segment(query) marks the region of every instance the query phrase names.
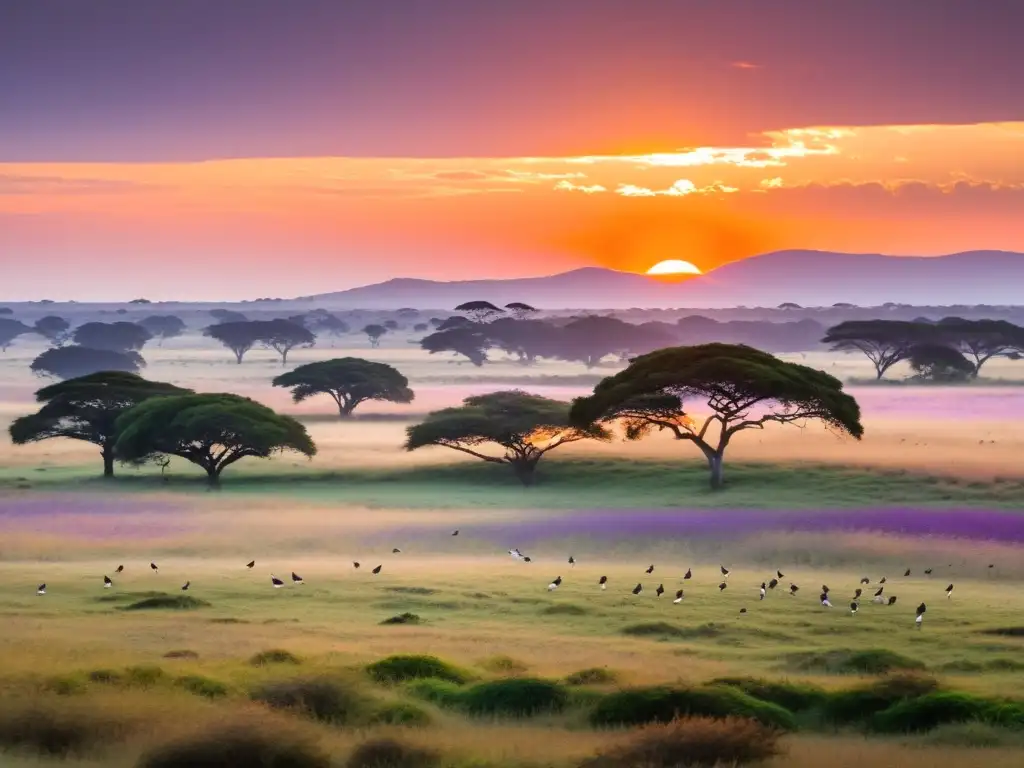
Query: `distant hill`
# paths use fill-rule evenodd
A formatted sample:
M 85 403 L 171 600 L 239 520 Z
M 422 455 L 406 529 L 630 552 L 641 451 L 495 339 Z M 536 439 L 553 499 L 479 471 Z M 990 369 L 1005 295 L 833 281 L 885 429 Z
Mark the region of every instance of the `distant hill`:
M 469 300 L 486 300 L 500 305 L 519 300 L 541 308 L 724 307 L 744 305 L 768 307 L 790 302 L 806 306 L 828 306 L 841 301 L 868 307 L 889 302 L 922 305 L 981 304 L 997 305 L 1024 304 L 1024 254 L 1000 251 L 974 251 L 935 257 L 913 257 L 800 250 L 774 252 L 730 263 L 699 277 L 679 282 L 666 282 L 641 275 L 600 268 L 585 268 L 550 276 L 499 280 L 473 280 L 448 282 L 403 278 L 312 297 L 317 302 L 344 308 L 391 309 L 403 306 L 452 307 Z

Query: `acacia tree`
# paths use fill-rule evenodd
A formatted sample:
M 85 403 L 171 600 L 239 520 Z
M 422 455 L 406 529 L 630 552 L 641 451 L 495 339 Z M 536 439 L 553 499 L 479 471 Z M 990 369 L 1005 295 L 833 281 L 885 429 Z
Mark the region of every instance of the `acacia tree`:
M 900 321 L 876 320 L 866 321 L 846 321 L 828 329 L 821 343 L 830 344 L 832 351 L 861 351 L 871 362 L 875 368 L 877 379 L 881 379 L 890 367 L 908 358 L 911 349 L 916 345 L 934 340 L 935 328 L 929 324 Z
M 350 332 L 350 328 L 348 324 L 333 314 L 329 313 L 325 313 L 317 316 L 313 319 L 313 326 L 311 329 L 317 334 L 324 334 L 329 335 L 332 339 L 336 339 Z
M 633 351 L 645 335 L 637 326 L 615 318 L 597 315 L 592 315 L 578 318 L 563 326 L 554 338 L 558 357 L 565 360 L 583 362 L 588 369 L 597 366 L 603 358 L 609 355 L 624 356 Z
M 1000 357 L 1018 360 L 1024 353 L 1024 329 L 1008 321 L 987 319 L 977 320 L 968 320 L 957 317 L 948 317 L 941 319 L 936 327 L 940 339 L 952 345 L 963 355 L 973 361 L 973 377 L 978 376 L 983 365 L 992 358 Z
M 148 381 L 132 373 L 103 371 L 44 387 L 35 393 L 36 401 L 44 404 L 37 413 L 16 419 L 8 429 L 13 443 L 19 445 L 55 438 L 65 438 L 87 442 L 99 446 L 103 464 L 103 475 L 111 478 L 114 474 L 114 446 L 117 438 L 116 421 L 126 411 L 141 402 L 153 397 L 186 394 L 192 392 L 166 383 Z
M 146 365 L 145 360 L 136 352 L 121 352 L 109 350 L 100 350 L 75 345 L 50 348 L 37 356 L 29 368 L 38 376 L 50 376 L 61 379 L 71 379 L 103 371 L 116 371 L 130 373 L 136 373 Z
M 141 325 L 135 323 L 122 321 L 112 323 L 88 322 L 76 328 L 72 336 L 74 343 L 80 346 L 119 352 L 139 351 L 146 343 L 152 339 L 152 334 Z
M 390 365 L 358 358 L 347 357 L 303 365 L 274 379 L 272 385 L 291 389 L 293 402 L 298 403 L 319 394 L 327 394 L 336 402 L 341 418 L 349 417 L 357 406 L 364 402 L 372 400 L 407 404 L 413 401 L 414 393 L 408 386 L 408 379 Z
M 61 317 L 53 315 L 49 315 L 41 318 L 35 322 L 33 327 L 35 332 L 47 339 L 53 346 L 61 346 L 67 342 L 69 336 L 69 332 L 71 327 L 69 321 Z
M 690 441 L 701 450 L 709 465 L 711 489 L 723 487 L 723 463 L 726 449 L 737 433 L 750 429 L 763 429 L 765 425 L 820 420 L 829 427 L 859 439 L 863 433 L 857 400 L 842 391 L 842 382 L 822 371 L 783 361 L 749 346 L 718 344 L 666 348 L 635 358 L 625 370 L 598 383 L 592 396 L 575 399 L 571 412 L 571 423 L 581 428 L 593 423 L 623 421 L 627 440 L 641 439 L 653 430 L 669 430 L 677 440 Z M 704 400 L 712 413 L 700 421 L 684 411 L 685 399 Z
M 494 317 L 503 313 L 502 309 L 487 301 L 469 301 L 455 307 L 455 311 L 462 312 L 470 316 L 473 321 L 477 323 L 483 323 Z
M 5 352 L 14 340 L 20 336 L 30 332 L 32 329 L 19 321 L 11 319 L 7 317 L 0 317 L 0 350 Z
M 209 314 L 219 323 L 234 322 L 244 322 L 249 319 L 242 313 L 237 311 L 220 308 L 209 310 Z
M 955 348 L 941 344 L 929 343 L 918 345 L 912 348 L 908 357 L 911 368 L 915 374 L 914 379 L 940 383 L 952 383 L 963 382 L 976 375 L 976 366 Z
M 137 323 L 147 330 L 153 337 L 158 339 L 161 346 L 164 340 L 179 337 L 185 332 L 186 325 L 182 319 L 174 315 L 152 315 L 141 320 Z
M 429 335 L 420 340 L 421 348 L 431 354 L 449 352 L 464 356 L 475 366 L 480 367 L 488 360 L 486 354 L 489 344 L 488 338 L 475 326 L 470 327 L 457 327 L 439 331 Z
M 372 348 L 377 348 L 380 344 L 380 339 L 389 331 L 385 326 L 378 324 L 368 324 L 361 330 L 368 338 Z
M 237 363 L 241 364 L 245 354 L 260 341 L 260 330 L 257 324 L 245 320 L 236 322 L 232 321 L 219 323 L 208 327 L 204 330 L 203 335 L 214 339 L 233 352 Z
M 527 319 L 539 311 L 530 305 L 520 302 L 512 302 L 504 306 L 504 309 L 510 312 L 516 320 L 523 320 Z
M 317 450 L 302 424 L 290 417 L 278 414 L 269 408 L 250 399 L 232 394 L 188 394 L 150 399 L 127 411 L 116 422 L 118 436 L 115 446 L 115 455 L 123 461 L 139 461 L 154 455 L 179 456 L 199 466 L 206 472 L 210 487 L 219 487 L 221 472 L 244 457 L 266 458 L 289 449 L 312 458 Z
M 411 451 L 430 445 L 441 446 L 465 453 L 487 462 L 509 465 L 524 487 L 534 484 L 536 465 L 546 453 L 562 445 L 586 439 L 608 440 L 611 434 L 597 422 L 574 428 L 569 422 L 569 403 L 550 399 L 516 390 L 467 397 L 459 407 L 447 408 L 430 413 L 422 423 L 407 428 L 406 450 Z M 499 456 L 481 452 L 478 447 L 492 443 L 505 450 Z
M 303 325 L 287 320 L 276 319 L 271 321 L 255 322 L 257 336 L 259 341 L 266 346 L 275 350 L 281 355 L 282 365 L 287 364 L 287 356 L 291 349 L 298 347 L 312 347 L 315 343 L 315 335 Z

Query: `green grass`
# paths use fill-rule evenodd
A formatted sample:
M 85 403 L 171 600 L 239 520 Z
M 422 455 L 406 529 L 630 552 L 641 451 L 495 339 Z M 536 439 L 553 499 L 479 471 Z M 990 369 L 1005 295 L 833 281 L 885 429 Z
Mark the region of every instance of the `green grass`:
M 585 460 L 550 457 L 540 464 L 538 485 L 524 490 L 507 468 L 479 462 L 435 465 L 400 469 L 317 470 L 314 465 L 298 469 L 282 462 L 254 462 L 238 465 L 225 474 L 222 491 L 225 496 L 286 495 L 309 502 L 409 508 L 493 509 L 523 506 L 556 509 L 589 507 L 636 508 L 840 508 L 880 506 L 1017 508 L 1024 493 L 1024 481 L 1006 480 L 983 483 L 898 470 L 858 469 L 823 465 L 727 464 L 727 490 L 718 493 L 709 491 L 705 464 L 681 449 L 677 461 L 648 461 L 619 458 Z M 112 483 L 95 476 L 95 466 L 57 468 L 30 479 L 33 490 L 52 490 L 195 493 L 207 493 L 201 477 L 187 468 L 173 474 L 165 485 L 156 474 L 144 472 L 124 472 Z M 11 483 L 26 470 L 0 470 L 0 487 Z

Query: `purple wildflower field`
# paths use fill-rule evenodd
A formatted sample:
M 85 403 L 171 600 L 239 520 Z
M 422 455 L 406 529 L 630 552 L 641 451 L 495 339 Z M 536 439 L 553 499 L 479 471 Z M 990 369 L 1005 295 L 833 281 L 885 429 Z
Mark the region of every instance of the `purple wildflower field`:
M 179 532 L 187 528 L 181 524 L 180 517 L 172 515 L 183 510 L 185 505 L 164 500 L 141 498 L 123 499 L 93 495 L 60 494 L 38 497 L 0 497 L 0 531 L 33 532 L 91 539 L 157 537 Z M 154 516 L 164 516 L 173 521 L 165 523 L 154 520 Z

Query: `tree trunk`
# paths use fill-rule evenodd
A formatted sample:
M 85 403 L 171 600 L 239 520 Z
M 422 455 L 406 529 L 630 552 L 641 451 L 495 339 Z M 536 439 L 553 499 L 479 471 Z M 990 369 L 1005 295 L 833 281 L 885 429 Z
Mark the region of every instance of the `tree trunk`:
M 104 446 L 102 450 L 103 468 L 104 466 L 103 475 L 106 478 L 114 477 L 114 462 L 115 460 L 112 446 Z
M 510 463 L 516 476 L 524 487 L 530 487 L 534 484 L 535 478 L 535 474 L 536 462 L 528 460 L 517 460 Z
M 244 352 L 239 352 L 235 351 L 236 359 L 236 363 L 240 365 L 242 362 L 244 354 Z
M 205 467 L 207 475 L 209 490 L 220 490 L 220 467 Z
M 724 487 L 724 471 L 723 473 L 724 456 L 719 452 L 711 452 L 707 457 L 710 473 L 710 488 L 715 491 L 720 490 Z
M 281 351 L 282 359 L 282 364 L 283 366 L 287 364 L 287 360 L 288 352 L 289 350 L 286 349 Z

